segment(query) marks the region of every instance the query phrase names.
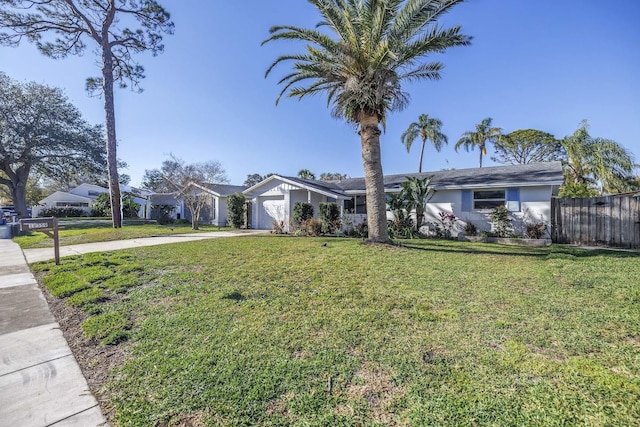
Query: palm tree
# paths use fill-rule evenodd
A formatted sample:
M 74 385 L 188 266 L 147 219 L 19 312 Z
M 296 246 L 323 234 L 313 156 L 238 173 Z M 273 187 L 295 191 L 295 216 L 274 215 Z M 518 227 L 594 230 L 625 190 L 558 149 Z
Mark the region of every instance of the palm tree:
M 386 243 L 390 241 L 387 228 L 385 199 L 380 147 L 380 123 L 385 126 L 387 113 L 403 109 L 408 104 L 408 94 L 402 91 L 401 83 L 429 79 L 439 79 L 443 64 L 439 62 L 421 63 L 429 53 L 441 53 L 450 47 L 470 45 L 471 37 L 460 34 L 460 26 L 441 28 L 437 19 L 463 0 L 309 0 L 320 12 L 322 20 L 314 30 L 292 26 L 275 26 L 270 29 L 271 36 L 262 44 L 277 40 L 294 40 L 306 42 L 306 48 L 302 53 L 279 56 L 266 71 L 267 77 L 279 63 L 292 61 L 292 70 L 278 81 L 284 86 L 275 103 L 284 95 L 300 98 L 320 93 L 326 94 L 334 116 L 357 126 L 360 137 L 365 179 L 369 242 Z
M 422 141 L 419 164 L 418 173 L 422 172 L 423 157 L 426 141 L 430 140 L 438 152 L 441 150 L 443 144 L 448 144 L 448 137 L 441 132 L 442 125 L 442 121 L 436 118 L 430 117 L 426 114 L 421 114 L 418 119 L 418 121 L 410 124 L 408 129 L 401 135 L 401 140 L 409 153 L 413 142 L 417 136 L 420 136 Z
M 436 191 L 430 185 L 433 175 L 422 179 L 415 177 L 407 177 L 407 180 L 402 183 L 401 195 L 406 204 L 406 209 L 408 214 L 415 209 L 416 217 L 416 229 L 419 230 L 423 222 L 424 215 L 426 204 L 432 198 Z
M 564 163 L 565 169 L 565 180 L 574 187 L 579 188 L 588 187 L 593 184 L 600 184 L 601 192 L 615 193 L 629 191 L 633 189 L 630 178 L 634 177 L 633 172 L 636 167 L 631 153 L 615 141 L 607 139 L 591 137 L 588 132 L 588 123 L 585 119 L 573 134 L 563 139 L 562 144 L 566 151 L 567 157 Z
M 466 131 L 454 147 L 456 151 L 463 145 L 466 151 L 478 147 L 480 154 L 479 168 L 482 167 L 482 157 L 487 154 L 487 143 L 492 142 L 494 143 L 502 138 L 502 129 L 497 127 L 491 127 L 492 123 L 492 118 L 485 118 L 482 122 L 476 125 L 476 132 Z
M 302 169 L 297 173 L 298 178 L 310 180 L 315 180 L 316 178 L 314 173 L 307 169 Z

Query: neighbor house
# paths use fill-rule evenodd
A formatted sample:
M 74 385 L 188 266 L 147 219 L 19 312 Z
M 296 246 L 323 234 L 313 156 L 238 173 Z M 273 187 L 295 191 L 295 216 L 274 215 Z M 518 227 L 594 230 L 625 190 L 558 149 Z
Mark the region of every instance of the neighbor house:
M 560 162 L 549 162 L 520 165 L 437 171 L 415 174 L 388 175 L 384 177 L 385 192 L 390 193 L 400 192 L 401 184 L 409 177 L 425 178 L 432 177 L 431 186 L 437 191 L 426 205 L 425 224 L 434 226 L 439 220 L 439 212 L 453 213 L 459 220 L 454 235 L 464 227 L 465 222 L 472 221 L 479 230 L 490 230 L 491 226 L 488 215 L 495 207 L 503 205 L 511 212 L 515 230 L 522 228 L 524 223 L 544 223 L 550 226 L 552 196 L 563 182 L 562 166 Z M 296 202 L 310 202 L 313 206 L 317 217 L 320 202 L 336 202 L 348 223 L 357 224 L 366 220 L 365 178 L 354 178 L 328 182 L 273 175 L 243 192 L 251 201 L 251 228 L 271 229 L 275 220 L 288 225 Z M 388 211 L 388 219 L 392 218 L 392 213 Z
M 101 186 L 85 183 L 83 183 L 67 192 L 57 191 L 39 201 L 38 205 L 32 207 L 32 216 L 38 218 L 45 209 L 62 208 L 73 208 L 81 210 L 85 216 L 91 216 L 93 204 L 101 194 L 109 193 L 109 189 Z M 150 218 L 151 212 L 152 192 L 128 186 L 120 186 L 121 193 L 132 193 L 134 202 L 140 205 L 138 216 L 141 218 Z
M 191 182 L 183 192 L 189 191 L 189 186 L 194 189 L 196 194 L 205 195 L 206 199 L 205 204 L 201 211 L 199 221 L 200 224 L 209 224 L 216 225 L 220 227 L 227 225 L 227 197 L 236 193 L 241 193 L 248 188 L 245 186 L 222 184 L 213 184 L 211 183 L 199 184 Z M 192 220 L 191 212 L 183 202 L 185 215 L 185 219 Z

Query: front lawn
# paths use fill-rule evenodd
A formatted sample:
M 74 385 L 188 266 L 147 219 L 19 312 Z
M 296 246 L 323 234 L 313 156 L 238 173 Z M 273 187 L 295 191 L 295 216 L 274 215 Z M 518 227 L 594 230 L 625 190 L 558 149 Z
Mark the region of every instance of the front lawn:
M 196 232 L 207 232 L 231 229 L 227 227 L 220 228 L 212 225 L 200 225 L 200 230 L 193 231 L 190 224 L 162 225 L 152 223 L 142 224 L 138 221 L 127 225 L 126 220 L 122 228 L 114 229 L 109 221 L 71 220 L 73 221 L 60 221 L 59 241 L 61 246 L 119 240 L 149 237 L 161 235 L 180 234 Z M 53 240 L 41 232 L 29 232 L 25 235 L 14 237 L 13 240 L 20 245 L 22 249 L 53 247 Z
M 40 281 L 60 298 L 56 311 L 88 378 L 113 425 L 150 426 L 158 425 L 229 426 L 269 425 L 358 426 L 492 425 L 497 426 L 636 425 L 640 424 L 640 256 L 633 253 L 578 250 L 560 247 L 528 248 L 432 240 L 406 241 L 404 247 L 364 246 L 359 240 L 264 236 L 209 240 L 63 259 L 62 265 L 43 263 L 33 265 Z M 115 366 L 104 382 L 106 366 Z

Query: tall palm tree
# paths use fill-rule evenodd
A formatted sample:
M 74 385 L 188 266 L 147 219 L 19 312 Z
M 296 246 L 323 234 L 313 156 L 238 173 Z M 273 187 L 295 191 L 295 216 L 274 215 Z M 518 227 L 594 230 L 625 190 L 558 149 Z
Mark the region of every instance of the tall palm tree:
M 385 243 L 390 241 L 387 229 L 386 210 L 380 147 L 380 124 L 385 125 L 387 112 L 401 110 L 408 102 L 408 95 L 402 91 L 401 83 L 429 79 L 440 79 L 441 62 L 421 62 L 429 53 L 441 53 L 450 47 L 470 45 L 471 38 L 460 33 L 460 27 L 441 28 L 437 19 L 463 0 L 309 0 L 318 10 L 323 19 L 314 30 L 292 26 L 275 26 L 270 29 L 271 36 L 262 44 L 277 40 L 294 40 L 306 42 L 306 48 L 303 52 L 278 57 L 266 71 L 267 77 L 279 63 L 292 61 L 292 70 L 278 81 L 284 86 L 275 103 L 284 95 L 300 98 L 319 93 L 326 94 L 334 116 L 356 125 L 359 131 L 365 178 L 369 241 Z
M 487 154 L 487 143 L 492 142 L 494 143 L 502 138 L 502 129 L 497 127 L 492 127 L 492 118 L 485 118 L 482 122 L 476 125 L 476 131 L 466 131 L 459 140 L 454 147 L 457 152 L 462 145 L 468 151 L 478 146 L 480 153 L 479 166 L 481 169 L 483 156 Z
M 630 179 L 636 166 L 631 153 L 615 141 L 607 139 L 591 137 L 588 131 L 588 123 L 585 119 L 573 134 L 563 139 L 562 144 L 566 151 L 567 157 L 564 163 L 565 169 L 565 180 L 576 185 L 588 186 L 599 183 L 601 192 L 615 193 L 633 190 Z
M 426 114 L 421 114 L 416 122 L 411 123 L 406 131 L 401 136 L 401 140 L 409 153 L 413 142 L 417 136 L 421 136 L 422 144 L 420 154 L 418 173 L 422 172 L 423 157 L 426 141 L 430 140 L 438 152 L 440 151 L 443 145 L 448 143 L 448 139 L 446 135 L 441 132 L 442 125 L 442 121 L 436 118 L 430 117 Z

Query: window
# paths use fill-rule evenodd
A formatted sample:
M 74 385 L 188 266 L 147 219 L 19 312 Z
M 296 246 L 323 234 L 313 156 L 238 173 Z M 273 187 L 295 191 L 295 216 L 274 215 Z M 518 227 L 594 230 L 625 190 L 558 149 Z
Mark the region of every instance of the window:
M 89 205 L 88 203 L 74 202 L 56 202 L 56 207 L 88 207 Z
M 216 198 L 214 197 L 212 197 L 212 219 L 216 220 Z
M 354 196 L 353 200 L 344 200 L 344 208 L 345 212 L 350 213 L 362 214 L 366 214 L 366 196 L 362 195 Z
M 473 210 L 491 210 L 499 206 L 504 206 L 506 203 L 506 197 L 505 190 L 479 190 L 473 192 Z

